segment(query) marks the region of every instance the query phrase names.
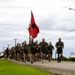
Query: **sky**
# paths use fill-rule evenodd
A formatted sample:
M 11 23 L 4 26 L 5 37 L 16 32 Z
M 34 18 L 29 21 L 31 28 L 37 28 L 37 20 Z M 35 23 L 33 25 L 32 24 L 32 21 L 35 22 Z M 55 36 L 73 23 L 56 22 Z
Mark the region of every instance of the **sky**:
M 55 48 L 56 41 L 57 42 L 59 37 L 61 37 L 62 41 L 64 42 L 64 46 L 63 55 L 65 56 L 69 56 L 70 52 L 75 52 L 75 31 L 71 31 L 75 29 L 75 9 L 74 11 L 75 7 L 75 0 L 0 0 L 0 52 L 4 50 L 3 47 L 5 48 L 8 47 L 8 43 L 9 44 L 9 48 L 12 48 L 10 47 L 15 46 L 15 40 L 13 39 L 17 39 L 17 42 L 20 43 L 21 43 L 26 40 L 28 44 L 29 39 L 29 35 L 28 30 L 27 31 L 30 22 L 31 14 L 31 9 L 34 15 L 35 21 L 38 26 L 40 30 L 40 32 L 37 37 L 37 38 L 34 39 L 34 41 L 38 40 L 38 42 L 41 42 L 42 38 L 46 38 L 45 39 L 49 44 L 50 40 Z M 54 53 L 53 57 L 55 54 L 56 47 L 53 52 Z M 72 8 L 72 10 L 69 10 L 69 8 Z

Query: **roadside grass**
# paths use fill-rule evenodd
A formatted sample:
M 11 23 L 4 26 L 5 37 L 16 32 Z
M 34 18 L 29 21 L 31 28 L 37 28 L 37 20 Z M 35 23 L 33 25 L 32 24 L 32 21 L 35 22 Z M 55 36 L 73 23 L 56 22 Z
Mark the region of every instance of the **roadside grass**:
M 17 64 L 11 61 L 3 59 L 0 59 L 0 75 L 54 75 L 46 72 L 44 72 L 34 67 L 26 65 Z

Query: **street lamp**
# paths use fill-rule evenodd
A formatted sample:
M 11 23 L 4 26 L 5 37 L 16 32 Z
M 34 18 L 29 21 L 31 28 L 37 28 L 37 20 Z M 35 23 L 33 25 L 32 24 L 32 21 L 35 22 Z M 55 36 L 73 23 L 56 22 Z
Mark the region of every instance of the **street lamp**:
M 74 10 L 75 12 L 75 9 L 73 8 L 68 8 L 68 10 Z

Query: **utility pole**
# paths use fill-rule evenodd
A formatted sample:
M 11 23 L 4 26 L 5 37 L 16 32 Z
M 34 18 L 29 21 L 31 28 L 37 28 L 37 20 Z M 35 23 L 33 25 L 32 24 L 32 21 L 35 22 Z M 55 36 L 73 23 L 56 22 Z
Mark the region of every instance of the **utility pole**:
M 17 59 L 17 51 L 16 51 L 17 39 L 15 37 L 14 41 L 15 39 L 15 47 L 16 57 L 16 61 Z
M 8 49 L 9 49 L 9 45 L 11 44 L 6 44 L 8 45 Z
M 3 52 L 5 49 L 5 47 L 3 47 Z
M 15 39 L 15 45 L 16 47 L 17 40 L 15 37 L 14 41 Z

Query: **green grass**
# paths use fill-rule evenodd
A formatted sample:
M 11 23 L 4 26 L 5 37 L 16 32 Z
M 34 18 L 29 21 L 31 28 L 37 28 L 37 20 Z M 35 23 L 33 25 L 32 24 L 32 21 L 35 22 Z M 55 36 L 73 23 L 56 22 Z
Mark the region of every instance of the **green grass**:
M 0 59 L 0 75 L 53 75 L 46 72 L 42 72 L 44 71 L 39 70 L 36 68 L 30 66 L 17 64 L 10 61 L 4 59 Z

